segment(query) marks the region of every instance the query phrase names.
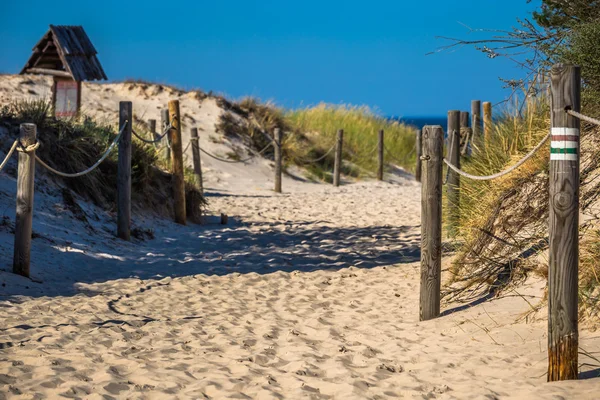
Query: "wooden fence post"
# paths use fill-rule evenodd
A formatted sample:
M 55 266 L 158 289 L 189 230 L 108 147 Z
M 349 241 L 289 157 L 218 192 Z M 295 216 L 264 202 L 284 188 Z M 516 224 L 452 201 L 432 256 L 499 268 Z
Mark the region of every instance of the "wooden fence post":
M 482 139 L 483 132 L 482 131 L 481 108 L 481 100 L 472 100 L 471 105 L 471 113 L 472 121 L 471 126 L 474 138 L 477 144 L 481 144 L 483 142 Z
M 169 168 L 171 167 L 171 152 L 170 148 L 171 136 L 171 130 L 163 137 L 162 141 L 163 151 L 163 155 L 166 161 Z M 161 123 L 163 130 L 163 134 L 165 129 L 169 126 L 170 121 L 169 118 L 169 109 L 161 110 Z
M 30 277 L 30 258 L 32 227 L 33 211 L 35 167 L 35 150 L 27 152 L 20 151 L 18 157 L 18 168 L 16 210 L 13 266 L 13 272 L 26 277 Z M 34 145 L 37 139 L 37 128 L 35 124 L 29 123 L 22 123 L 20 127 L 19 141 L 23 147 Z
M 483 140 L 484 144 L 490 141 L 492 130 L 492 102 L 483 102 L 483 121 L 484 131 L 483 135 L 484 139 Z
M 421 158 L 422 154 L 422 131 L 421 129 L 417 129 L 416 134 L 416 162 L 415 177 L 417 182 L 421 182 L 422 166 Z
M 460 216 L 460 176 L 455 172 L 451 170 L 449 172 L 447 186 L 447 202 L 449 214 L 447 232 L 450 238 L 456 237 Z M 460 156 L 461 152 L 460 143 L 460 111 L 453 110 L 448 112 L 448 154 L 446 156 L 450 163 L 460 168 Z
M 383 181 L 384 165 L 384 131 L 382 128 L 378 133 L 378 161 L 377 180 L 382 181 Z
M 133 116 L 132 109 L 132 102 L 119 102 L 119 130 L 127 122 L 118 145 L 118 164 L 117 187 L 117 236 L 124 240 L 130 240 L 131 201 L 131 160 L 132 156 L 131 149 Z
M 175 222 L 179 224 L 186 225 L 185 189 L 184 170 L 182 147 L 180 108 L 178 100 L 172 100 L 168 102 L 169 114 L 169 119 L 173 127 L 171 131 L 171 150 L 173 191 L 175 216 Z
M 420 320 L 424 321 L 438 317 L 440 313 L 441 265 L 442 196 L 442 170 L 443 148 L 443 131 L 441 126 L 425 126 L 423 130 L 423 170 L 421 226 L 421 267 L 420 290 Z
M 550 166 L 549 181 L 549 245 L 548 298 L 548 381 L 577 379 L 578 375 L 578 270 L 579 212 L 579 184 L 580 180 L 579 147 L 580 123 L 578 119 L 567 114 L 566 110 L 580 111 L 580 92 L 581 88 L 580 67 L 571 65 L 557 64 L 551 69 L 551 136 Z
M 282 141 L 283 137 L 282 132 L 279 128 L 275 128 L 273 135 L 274 159 L 275 163 L 274 190 L 277 194 L 282 192 Z
M 154 119 L 149 119 L 148 121 L 149 129 L 151 136 L 149 139 L 152 140 L 157 140 L 158 136 L 159 136 L 156 130 L 156 120 Z M 158 143 L 154 143 L 154 147 L 158 147 Z
M 197 184 L 199 188 L 201 193 L 203 194 L 203 181 L 201 163 L 200 148 L 199 143 L 198 128 L 191 128 L 191 145 L 193 161 L 194 172 Z
M 343 129 L 339 129 L 337 133 L 336 143 L 335 156 L 333 183 L 336 187 L 340 185 L 340 178 L 342 161 L 343 139 L 343 133 L 344 133 Z
M 469 119 L 469 112 L 464 111 L 460 113 L 460 132 L 461 136 L 465 135 L 465 140 L 468 140 L 468 143 L 465 144 L 466 148 L 466 152 L 463 154 L 471 154 L 472 148 L 471 146 L 474 142 L 474 136 L 471 128 L 470 135 L 466 134 L 470 126 Z

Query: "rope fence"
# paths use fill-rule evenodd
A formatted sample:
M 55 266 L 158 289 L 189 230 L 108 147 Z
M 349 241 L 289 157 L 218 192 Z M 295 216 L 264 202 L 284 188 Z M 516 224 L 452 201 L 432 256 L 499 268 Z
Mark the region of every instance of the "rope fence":
M 45 168 L 51 172 L 62 177 L 73 178 L 83 176 L 88 174 L 96 169 L 109 155 L 120 140 L 127 125 L 129 121 L 125 121 L 118 134 L 105 152 L 97 162 L 90 167 L 83 171 L 75 173 L 67 173 L 59 171 L 51 167 L 38 156 L 36 154 L 35 157 L 36 161 Z
M 155 144 L 160 142 L 169 132 L 173 127 L 173 123 L 171 123 L 165 128 L 163 133 L 152 140 L 146 139 L 140 135 L 137 134 L 135 130 L 132 129 L 132 134 L 137 138 L 143 142 L 149 144 Z

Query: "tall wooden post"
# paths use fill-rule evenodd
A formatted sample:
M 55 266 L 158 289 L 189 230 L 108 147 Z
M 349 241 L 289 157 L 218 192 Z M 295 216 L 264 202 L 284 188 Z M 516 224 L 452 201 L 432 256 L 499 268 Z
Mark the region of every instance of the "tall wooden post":
M 423 170 L 421 226 L 421 262 L 420 295 L 420 320 L 424 321 L 438 317 L 440 313 L 441 265 L 442 196 L 442 170 L 443 148 L 443 131 L 441 126 L 425 126 L 423 130 Z
M 18 161 L 17 193 L 13 264 L 13 272 L 26 277 L 30 277 L 30 258 L 32 227 L 34 194 L 35 164 L 35 150 L 27 152 L 19 152 Z M 37 139 L 37 128 L 35 124 L 29 123 L 24 123 L 20 125 L 20 132 L 19 139 L 23 148 L 35 144 Z
M 172 100 L 168 102 L 169 114 L 169 119 L 173 127 L 171 131 L 171 151 L 173 192 L 175 216 L 175 222 L 184 225 L 186 224 L 185 188 L 184 171 L 182 148 L 181 124 L 179 100 Z
M 156 130 L 156 120 L 154 119 L 149 119 L 148 122 L 149 129 L 151 137 L 148 139 L 152 140 L 156 140 L 159 135 L 158 134 Z M 157 147 L 158 143 L 154 143 L 154 146 Z
M 201 165 L 201 161 L 199 141 L 198 130 L 197 128 L 191 128 L 191 145 L 193 160 L 194 173 L 197 184 L 201 193 L 203 194 L 203 181 Z
M 132 106 L 132 102 L 119 102 L 119 130 L 127 122 L 118 145 L 118 164 L 117 187 L 117 236 L 124 240 L 130 240 L 131 201 L 131 163 L 132 155 L 131 148 L 133 117 Z
M 416 134 L 416 162 L 415 177 L 417 182 L 421 182 L 422 166 L 421 158 L 422 154 L 422 131 L 421 129 L 417 129 Z
M 340 178 L 342 161 L 343 139 L 343 134 L 344 132 L 341 128 L 337 133 L 336 144 L 334 165 L 334 169 L 333 184 L 336 187 L 340 185 Z
M 489 142 L 492 132 L 492 102 L 484 102 L 483 105 L 483 134 L 484 138 L 483 140 L 484 144 Z
M 448 175 L 447 190 L 448 212 L 449 214 L 447 231 L 449 238 L 455 238 L 459 222 L 460 214 L 460 176 L 455 172 L 450 170 Z M 460 155 L 461 151 L 460 146 L 460 111 L 454 110 L 448 112 L 448 151 L 447 158 L 450 163 L 460 168 Z
M 381 181 L 383 180 L 384 166 L 384 131 L 383 129 L 378 132 L 378 161 L 377 180 Z
M 171 136 L 171 130 L 163 137 L 162 141 L 163 151 L 163 155 L 170 169 L 171 166 L 171 152 L 170 148 Z M 165 109 L 161 111 L 161 124 L 164 131 L 168 127 L 170 122 L 169 117 L 169 109 Z
M 282 192 L 282 142 L 283 136 L 282 132 L 279 128 L 275 128 L 273 133 L 274 159 L 275 163 L 274 190 L 277 194 Z
M 472 147 L 470 146 L 474 143 L 473 139 L 474 139 L 472 129 L 470 132 L 470 137 L 467 133 L 470 126 L 469 119 L 469 112 L 464 111 L 460 113 L 460 129 L 461 135 L 464 135 L 466 140 L 469 142 L 465 144 L 466 150 L 464 154 L 471 154 Z
M 571 65 L 557 64 L 551 69 L 551 142 L 549 184 L 549 221 L 548 324 L 548 381 L 578 379 L 578 283 L 579 197 L 580 167 L 579 158 L 580 120 L 567 114 L 566 109 L 580 111 L 580 94 L 581 88 L 580 67 Z
M 472 100 L 471 105 L 471 113 L 472 121 L 471 126 L 473 134 L 474 140 L 479 144 L 483 143 L 482 137 L 483 133 L 482 129 L 481 108 L 481 100 Z

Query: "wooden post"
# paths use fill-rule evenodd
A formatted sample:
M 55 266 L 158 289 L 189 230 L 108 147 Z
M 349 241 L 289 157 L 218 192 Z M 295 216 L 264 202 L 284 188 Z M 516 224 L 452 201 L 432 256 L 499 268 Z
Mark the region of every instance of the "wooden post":
M 275 128 L 273 140 L 275 168 L 274 186 L 274 190 L 277 194 L 282 192 L 282 141 L 283 137 L 282 132 L 279 128 Z
M 442 169 L 443 147 L 443 131 L 441 126 L 425 126 L 423 130 L 423 170 L 421 226 L 421 261 L 420 306 L 420 320 L 424 321 L 438 317 L 440 313 L 441 264 L 442 196 Z
M 171 149 L 173 193 L 174 200 L 175 222 L 184 225 L 186 224 L 185 188 L 184 173 L 184 169 L 182 148 L 181 123 L 179 101 L 177 100 L 172 100 L 168 102 L 169 114 L 169 119 L 173 127 L 171 131 Z
M 203 194 L 203 182 L 201 164 L 200 148 L 199 143 L 198 128 L 191 128 L 191 142 L 192 140 L 191 147 L 192 151 L 194 172 L 196 180 L 196 184 L 197 184 L 199 188 L 201 193 Z
M 383 129 L 378 132 L 378 163 L 377 180 L 382 181 L 383 181 L 384 165 L 384 131 Z
M 579 148 L 580 120 L 568 115 L 566 109 L 580 111 L 580 95 L 581 87 L 580 68 L 576 66 L 557 64 L 551 69 L 551 124 L 552 128 L 549 181 L 549 245 L 548 298 L 548 381 L 578 379 L 578 281 L 579 199 L 579 185 L 580 179 Z
M 471 125 L 473 136 L 478 144 L 482 143 L 482 137 L 483 131 L 482 133 L 481 106 L 481 100 L 472 100 L 471 105 L 471 113 L 472 121 Z
M 417 182 L 421 182 L 422 166 L 421 160 L 422 152 L 422 131 L 421 129 L 417 129 L 416 134 L 416 162 L 415 177 Z
M 126 128 L 124 130 L 118 145 L 118 164 L 117 187 L 117 236 L 122 239 L 129 241 L 130 237 L 131 203 L 131 164 L 132 154 L 131 150 L 132 132 L 133 117 L 132 108 L 132 102 L 119 102 L 119 130 L 127 122 Z
M 156 140 L 159 135 L 158 134 L 156 130 L 156 120 L 154 119 L 149 119 L 148 121 L 149 129 L 151 136 L 149 139 L 152 140 Z M 158 143 L 154 143 L 154 146 L 157 147 L 158 145 Z
M 449 238 L 455 238 L 457 230 L 460 216 L 460 176 L 455 172 L 451 170 L 449 172 L 447 186 L 447 202 L 449 215 L 447 231 Z M 460 111 L 454 110 L 448 112 L 448 151 L 447 158 L 450 163 L 460 168 L 460 156 L 461 152 L 460 143 Z
M 483 144 L 488 143 L 491 137 L 492 123 L 492 102 L 484 102 L 483 105 Z
M 334 167 L 333 185 L 336 187 L 340 185 L 340 179 L 342 159 L 343 141 L 343 132 L 341 128 L 337 133 L 335 154 Z
M 163 151 L 163 155 L 166 160 L 167 164 L 170 169 L 171 163 L 170 156 L 171 158 L 170 150 L 171 134 L 171 130 L 163 137 L 162 141 Z M 164 133 L 164 129 L 169 126 L 170 121 L 169 118 L 169 113 L 168 109 L 164 109 L 166 110 L 161 110 L 161 123 Z
M 35 150 L 28 152 L 19 152 L 18 159 L 18 168 L 17 187 L 16 210 L 13 267 L 13 272 L 26 277 L 30 277 L 30 258 L 32 227 L 34 192 L 35 164 Z M 19 139 L 22 146 L 25 147 L 35 144 L 37 139 L 37 128 L 35 124 L 29 123 L 24 123 L 20 125 L 20 134 Z
M 474 139 L 472 130 L 470 137 L 467 137 L 466 132 L 467 132 L 470 125 L 469 120 L 469 112 L 464 111 L 460 113 L 460 131 L 461 135 L 465 135 L 465 140 L 469 140 L 467 141 L 470 142 L 465 144 L 466 148 L 466 152 L 463 154 L 467 154 L 470 155 L 472 149 L 471 145 L 474 143 L 473 139 Z

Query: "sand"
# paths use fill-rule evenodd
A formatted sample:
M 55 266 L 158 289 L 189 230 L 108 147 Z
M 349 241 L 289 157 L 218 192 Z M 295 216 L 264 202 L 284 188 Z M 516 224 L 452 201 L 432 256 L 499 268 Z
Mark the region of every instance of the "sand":
M 171 221 L 147 215 L 134 214 L 134 227 L 153 230 L 155 238 L 125 242 L 114 238 L 115 216 L 77 199 L 88 220 L 83 222 L 64 206 L 59 187 L 42 174 L 37 175 L 31 280 L 10 274 L 13 241 L 15 182 L 11 175 L 0 174 L 0 207 L 3 211 L 0 232 L 0 398 L 29 399 L 79 398 L 84 399 L 375 399 L 385 398 L 440 399 L 598 399 L 599 363 L 581 355 L 582 381 L 546 384 L 546 308 L 530 316 L 528 312 L 543 299 L 545 282 L 534 276 L 518 289 L 469 308 L 457 303 L 443 305 L 444 315 L 434 321 L 418 322 L 420 219 L 420 186 L 398 169 L 383 182 L 346 180 L 340 188 L 308 182 L 300 176 L 285 176 L 283 194 L 272 193 L 272 172 L 268 161 L 260 159 L 241 166 L 211 164 L 206 173 L 210 208 L 205 225 L 178 226 Z M 600 335 L 583 328 L 580 333 L 581 351 L 595 353 L 600 346 Z M 221 212 L 229 215 L 228 226 L 216 223 Z M 120 87 L 113 87 L 108 100 L 117 101 Z M 203 119 L 204 104 L 194 114 L 198 122 Z M 93 93 L 103 93 L 103 85 L 95 85 Z
M 490 399 L 499 398 L 548 399 L 597 398 L 598 378 L 566 383 L 545 384 L 546 352 L 545 322 L 516 321 L 542 295 L 543 283 L 533 279 L 515 295 L 503 297 L 427 322 L 418 322 L 419 187 L 409 180 L 397 184 L 369 182 L 351 184 L 337 189 L 322 185 L 295 184 L 290 193 L 278 195 L 265 191 L 232 194 L 214 193 L 210 198 L 213 209 L 226 210 L 234 217 L 231 225 L 190 226 L 182 229 L 163 220 L 154 240 L 129 244 L 110 239 L 99 245 L 104 255 L 90 252 L 92 246 L 73 243 L 68 254 L 55 251 L 61 246 L 34 242 L 33 267 L 41 284 L 0 274 L 11 290 L 26 294 L 1 301 L 3 321 L 0 333 L 0 391 L 8 398 L 214 398 L 324 398 L 347 399 L 382 398 Z M 591 332 L 582 331 L 581 347 L 592 351 L 600 345 L 600 339 Z

